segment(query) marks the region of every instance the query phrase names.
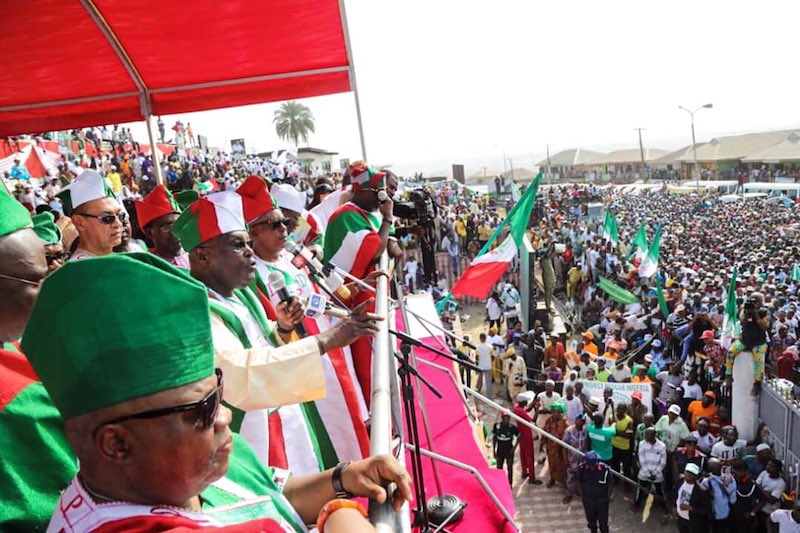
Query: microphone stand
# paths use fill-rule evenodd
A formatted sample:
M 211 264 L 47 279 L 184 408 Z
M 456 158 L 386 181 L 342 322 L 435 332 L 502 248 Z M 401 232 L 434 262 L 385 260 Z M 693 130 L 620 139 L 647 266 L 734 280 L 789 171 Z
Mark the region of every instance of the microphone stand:
M 403 342 L 405 342 L 416 347 L 424 348 L 440 356 L 448 359 L 472 370 L 480 372 L 481 370 L 479 366 L 473 363 L 459 359 L 452 355 L 438 349 L 425 344 L 402 332 L 397 331 L 390 328 L 389 332 L 394 335 Z

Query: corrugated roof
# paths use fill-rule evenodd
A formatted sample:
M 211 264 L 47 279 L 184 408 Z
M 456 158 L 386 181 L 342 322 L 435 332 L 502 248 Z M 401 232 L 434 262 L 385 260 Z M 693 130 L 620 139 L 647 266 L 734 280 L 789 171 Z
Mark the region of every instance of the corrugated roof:
M 734 160 L 739 160 L 758 153 L 785 140 L 795 130 L 781 130 L 776 131 L 717 137 L 708 142 L 697 147 L 697 161 L 704 162 Z M 691 150 L 678 157 L 678 161 L 693 162 L 694 156 Z
M 674 164 L 678 162 L 680 157 L 688 153 L 690 156 L 692 153 L 692 146 L 690 145 L 668 153 L 650 162 L 653 166 L 663 165 Z M 697 147 L 701 146 L 699 143 Z
M 592 166 L 610 165 L 628 163 L 636 163 L 642 160 L 641 152 L 639 148 L 618 150 L 597 158 L 590 162 Z M 644 148 L 644 157 L 646 162 L 650 162 L 668 154 L 668 151 L 660 149 L 652 149 Z
M 586 164 L 591 162 L 604 154 L 603 153 L 579 148 L 575 148 L 561 151 L 551 156 L 549 162 L 551 166 L 577 166 Z M 540 168 L 548 165 L 548 159 L 546 158 L 537 164 Z
M 487 168 L 483 168 L 479 170 L 470 174 L 469 174 L 468 178 L 474 179 L 483 178 L 492 178 L 497 177 L 501 174 L 498 172 Z
M 790 133 L 787 138 L 780 142 L 765 149 L 743 158 L 742 160 L 748 162 L 769 162 L 796 161 L 800 161 L 800 132 Z
M 532 179 L 538 174 L 530 169 L 520 167 L 519 169 L 515 167 L 503 173 L 506 178 L 513 180 L 527 180 Z

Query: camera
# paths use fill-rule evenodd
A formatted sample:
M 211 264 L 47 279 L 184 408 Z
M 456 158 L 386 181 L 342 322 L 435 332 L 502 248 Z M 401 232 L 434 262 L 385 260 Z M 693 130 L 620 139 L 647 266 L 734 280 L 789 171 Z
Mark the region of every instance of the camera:
M 399 218 L 417 220 L 420 225 L 426 225 L 433 222 L 437 212 L 437 207 L 431 195 L 423 189 L 419 188 L 408 191 L 409 201 L 402 202 L 398 201 L 394 202 L 393 211 L 393 215 Z

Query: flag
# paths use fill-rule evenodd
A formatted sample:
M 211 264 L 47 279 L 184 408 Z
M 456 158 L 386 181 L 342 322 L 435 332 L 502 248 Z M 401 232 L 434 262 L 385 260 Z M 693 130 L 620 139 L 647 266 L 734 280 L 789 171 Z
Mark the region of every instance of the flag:
M 661 223 L 657 228 L 652 242 L 644 258 L 639 266 L 638 271 L 640 277 L 648 278 L 654 275 L 658 268 L 659 253 L 662 228 Z
M 197 186 L 200 192 L 204 194 L 209 194 L 218 191 L 219 187 L 215 179 L 207 179 L 209 180 L 198 182 Z
M 438 314 L 442 314 L 445 310 L 448 303 L 452 298 L 452 294 L 448 292 L 445 297 L 435 303 L 435 308 Z
M 615 247 L 619 239 L 619 234 L 617 222 L 615 214 L 608 210 L 606 212 L 604 225 L 603 230 L 603 239 L 611 242 Z
M 511 193 L 512 201 L 514 202 L 518 202 L 521 197 L 521 194 L 519 188 L 516 183 L 512 182 L 511 187 Z
M 634 304 L 640 302 L 639 298 L 631 292 L 617 285 L 613 282 L 601 276 L 599 278 L 598 288 L 602 290 L 608 294 L 609 298 L 616 302 L 624 304 Z
M 542 176 L 541 171 L 519 200 L 509 212 L 504 222 L 498 227 L 479 253 L 452 287 L 451 292 L 454 297 L 471 296 L 482 299 L 487 297 L 492 287 L 506 271 L 509 265 L 518 253 L 528 224 Z M 489 251 L 492 244 L 508 225 L 510 233 L 501 244 L 493 250 Z
M 800 281 L 800 265 L 796 264 L 795 264 L 792 269 L 790 279 L 793 281 Z
M 628 257 L 635 256 L 640 258 L 646 255 L 649 246 L 647 239 L 645 223 L 643 222 L 640 226 L 632 242 Z
M 736 296 L 736 283 L 738 272 L 738 267 L 734 267 L 726 297 L 725 312 L 721 331 L 720 344 L 727 349 L 731 344 L 738 334 L 738 308 Z
M 669 315 L 669 310 L 664 295 L 660 278 L 657 274 L 656 277 L 656 286 L 657 296 L 659 308 L 665 320 Z

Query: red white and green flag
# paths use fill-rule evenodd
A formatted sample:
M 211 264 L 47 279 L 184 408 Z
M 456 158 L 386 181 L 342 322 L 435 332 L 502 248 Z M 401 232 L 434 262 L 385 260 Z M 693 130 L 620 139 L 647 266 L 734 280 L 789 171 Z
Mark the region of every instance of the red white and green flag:
M 541 171 L 508 214 L 507 218 L 497 229 L 480 252 L 470 264 L 451 289 L 452 294 L 456 297 L 470 296 L 481 299 L 486 298 L 494 285 L 506 271 L 521 248 L 524 235 L 528 224 L 542 176 Z M 490 251 L 490 247 L 507 226 L 509 233 L 500 245 Z
M 378 232 L 380 221 L 374 214 L 365 211 L 351 203 L 347 203 L 336 210 L 330 218 L 325 234 L 324 245 L 324 261 L 329 261 L 358 278 L 366 277 L 372 267 L 374 258 L 381 245 L 381 241 Z

